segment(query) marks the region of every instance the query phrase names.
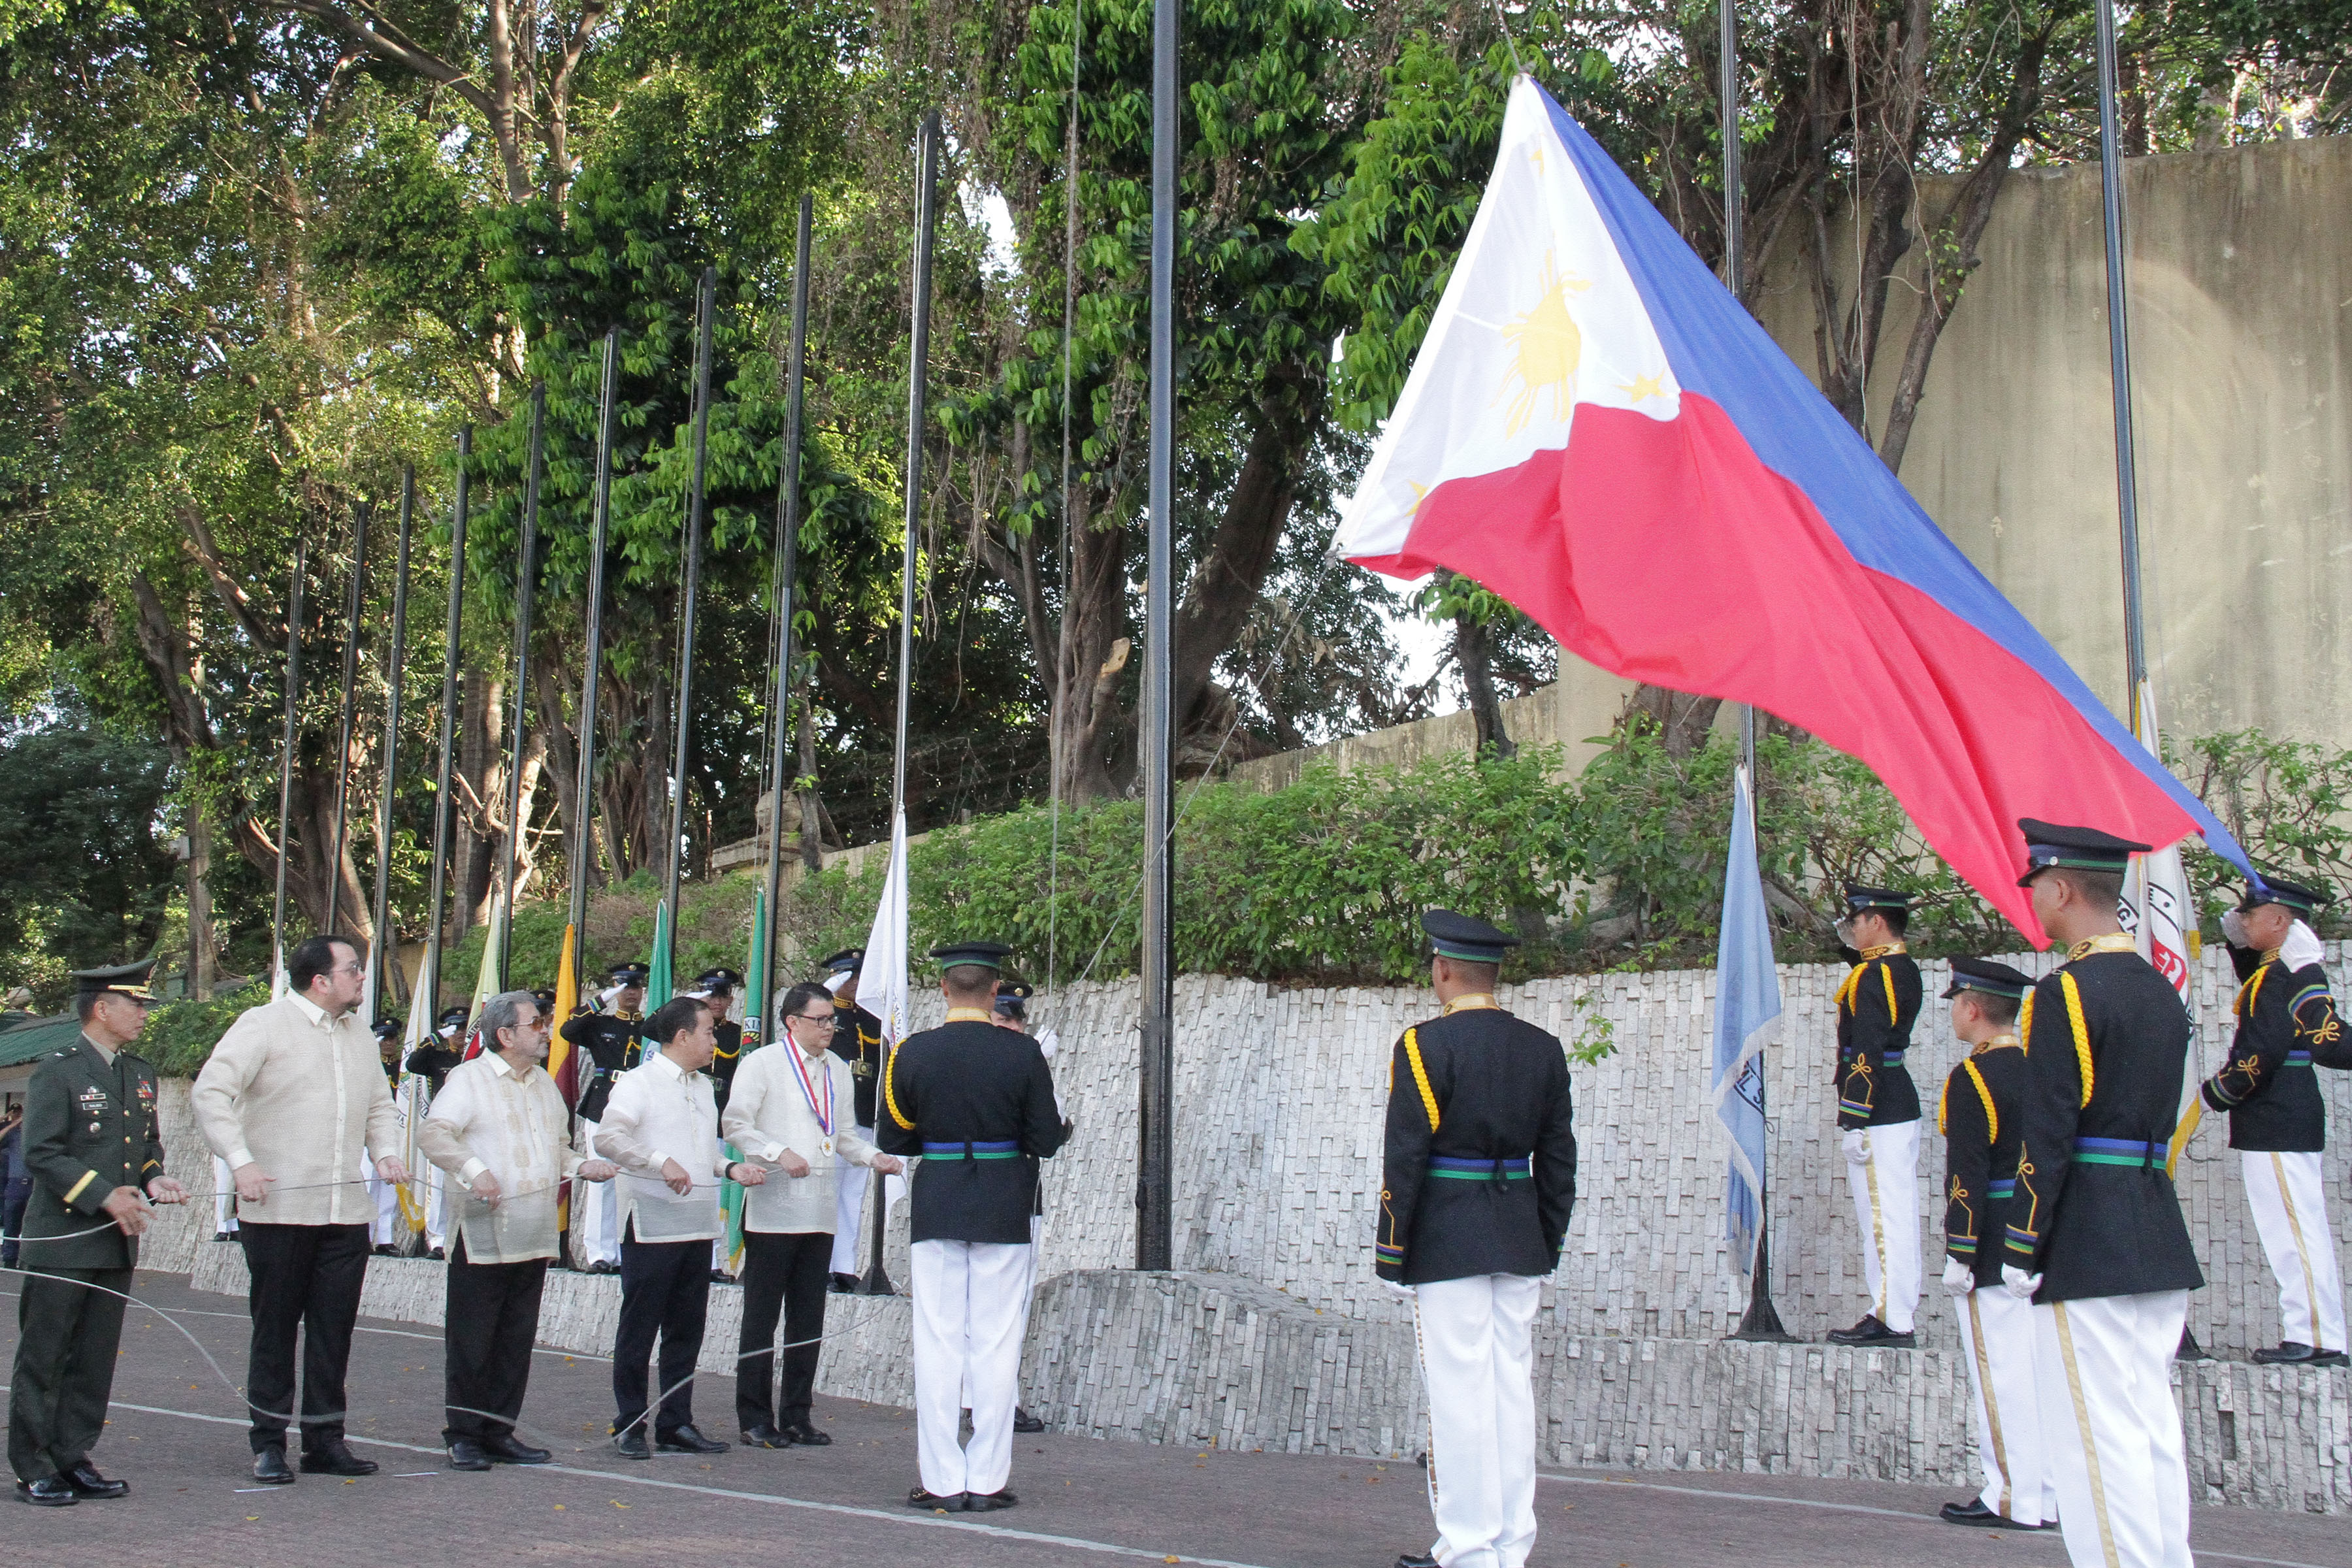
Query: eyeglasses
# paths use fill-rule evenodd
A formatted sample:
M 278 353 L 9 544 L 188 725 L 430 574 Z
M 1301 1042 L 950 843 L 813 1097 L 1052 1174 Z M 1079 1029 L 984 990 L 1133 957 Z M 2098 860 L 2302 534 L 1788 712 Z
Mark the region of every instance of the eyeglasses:
M 831 1024 L 834 1020 L 830 1014 L 820 1015 L 799 1014 L 786 1016 L 790 1021 Z
M 363 977 L 366 972 L 364 965 L 357 962 L 335 968 L 331 973 L 358 977 Z

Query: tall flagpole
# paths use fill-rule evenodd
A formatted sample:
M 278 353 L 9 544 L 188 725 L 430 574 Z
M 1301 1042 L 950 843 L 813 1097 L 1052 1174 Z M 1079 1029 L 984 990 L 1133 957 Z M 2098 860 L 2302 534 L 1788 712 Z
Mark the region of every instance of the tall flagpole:
M 415 481 L 414 466 L 404 465 L 396 547 L 390 647 L 385 665 L 387 699 L 382 763 L 382 779 L 375 827 L 376 861 L 372 902 L 373 951 L 376 953 L 376 994 L 367 998 L 372 1016 L 381 1016 L 385 979 L 398 961 L 398 943 L 392 931 L 389 899 L 389 869 L 394 831 L 394 805 L 397 776 L 397 750 L 403 696 L 405 630 L 411 554 Z
M 594 759 L 601 668 L 601 637 L 619 359 L 619 328 L 608 329 L 604 347 L 593 490 L 589 598 L 586 613 L 584 673 L 576 722 L 579 752 L 575 795 L 578 805 L 569 867 L 570 900 L 568 922 L 576 944 L 585 918 L 587 876 L 592 856 L 590 833 L 593 817 Z M 572 956 L 577 975 L 581 955 L 575 949 Z
M 1147 574 L 1139 746 L 1144 803 L 1144 827 L 1137 1268 L 1152 1271 L 1172 1268 L 1172 486 L 1176 339 L 1172 299 L 1177 220 L 1180 0 L 1155 0 L 1153 48 Z
M 782 815 L 790 736 L 790 693 L 793 662 L 793 590 L 797 567 L 804 359 L 813 205 L 810 195 L 803 193 L 798 211 L 790 335 L 784 369 L 786 405 L 777 511 L 776 602 L 780 626 L 771 710 L 772 737 L 768 772 L 771 795 L 769 845 L 764 880 L 766 920 L 757 959 L 758 973 L 752 994 L 761 998 L 763 1009 L 772 1015 L 774 1005 L 774 957 L 780 910 Z M 775 1026 L 770 1017 L 759 1019 L 761 1037 L 765 1040 Z
M 509 985 L 517 869 L 521 832 L 521 780 L 525 727 L 529 710 L 530 644 L 537 572 L 537 535 L 544 448 L 545 389 L 543 380 L 534 384 L 531 397 L 520 553 L 516 578 L 514 683 L 506 817 L 507 826 L 502 880 L 501 916 L 507 936 L 499 950 L 499 984 L 502 991 Z
M 472 434 L 469 425 L 461 426 L 457 438 L 457 463 L 453 507 L 446 647 L 439 728 L 439 749 L 433 801 L 433 855 L 429 884 L 429 925 L 425 969 L 425 979 L 410 1005 L 427 1008 L 426 1027 L 438 1021 L 441 961 L 446 918 L 444 903 L 451 812 L 450 791 L 462 627 L 462 602 Z
M 287 615 L 287 647 L 285 661 L 285 702 L 278 808 L 278 862 L 273 910 L 273 996 L 286 982 L 284 942 L 290 839 L 291 779 L 297 729 L 299 686 L 300 639 L 307 554 L 306 542 L 298 537 Z
M 366 545 L 371 510 L 363 501 L 354 507 L 353 558 L 347 601 L 346 632 L 341 671 L 341 710 L 331 852 L 328 861 L 329 898 L 325 932 L 334 933 L 340 910 L 341 872 L 347 835 L 347 813 L 351 747 L 355 714 L 355 697 L 360 633 L 364 594 Z
M 2118 125 L 2116 101 L 2116 25 L 2113 0 L 2098 0 L 2096 37 L 2103 216 L 2127 671 L 2126 702 L 2135 733 L 2140 729 L 2140 691 L 2147 678 L 2143 615 L 2127 324 Z
M 698 299 L 686 568 L 677 678 L 675 685 L 676 740 L 672 782 L 673 795 L 669 824 L 666 902 L 670 913 L 669 938 L 674 953 L 678 920 L 691 717 L 691 683 L 703 541 L 707 434 L 716 281 L 716 267 L 706 267 L 701 278 Z

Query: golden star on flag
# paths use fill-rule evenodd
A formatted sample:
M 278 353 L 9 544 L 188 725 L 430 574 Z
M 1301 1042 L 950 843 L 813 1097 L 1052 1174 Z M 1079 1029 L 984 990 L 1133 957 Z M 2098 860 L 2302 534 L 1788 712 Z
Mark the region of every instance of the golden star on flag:
M 1664 373 L 1637 376 L 1633 381 L 1620 387 L 1632 401 L 1637 403 L 1647 398 L 1663 395 Z
M 1413 501 L 1407 516 L 1417 516 L 1418 510 L 1429 492 L 1429 487 L 1408 479 L 1407 482 L 1413 492 Z

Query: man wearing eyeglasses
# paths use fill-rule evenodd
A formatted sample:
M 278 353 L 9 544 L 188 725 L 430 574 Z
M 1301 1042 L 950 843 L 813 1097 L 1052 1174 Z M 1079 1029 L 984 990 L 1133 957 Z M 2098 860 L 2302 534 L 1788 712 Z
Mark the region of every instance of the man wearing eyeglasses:
M 192 1090 L 191 1107 L 205 1139 L 233 1171 L 250 1286 L 251 1335 L 247 1381 L 254 1479 L 267 1486 L 294 1483 L 284 1446 L 293 1410 L 297 1340 L 301 1340 L 301 1471 L 349 1478 L 373 1474 L 377 1467 L 345 1446 L 345 1373 L 367 1261 L 373 1203 L 356 1173 L 362 1148 L 383 1181 L 402 1184 L 410 1178 L 400 1155 L 401 1128 L 374 1042 L 353 1011 L 362 995 L 365 970 L 358 942 L 343 936 L 305 940 L 289 956 L 287 994 L 241 1014 L 215 1047 Z

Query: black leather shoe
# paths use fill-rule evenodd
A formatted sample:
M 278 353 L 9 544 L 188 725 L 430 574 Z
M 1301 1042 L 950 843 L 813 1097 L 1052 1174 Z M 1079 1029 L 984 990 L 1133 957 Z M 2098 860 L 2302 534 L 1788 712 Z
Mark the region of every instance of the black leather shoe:
M 1826 1337 L 1829 1342 L 1837 1344 L 1894 1348 L 1913 1348 L 1916 1344 L 1916 1334 L 1909 1331 L 1899 1332 L 1890 1329 L 1874 1314 L 1866 1314 L 1852 1329 L 1830 1331 Z
M 851 1273 L 835 1272 L 830 1275 L 830 1292 L 835 1294 L 853 1295 L 856 1293 L 860 1283 L 859 1277 Z
M 66 1477 L 55 1474 L 28 1482 L 16 1482 L 16 1491 L 21 1500 L 35 1506 L 48 1507 L 72 1506 L 79 1501 L 79 1496 Z
M 2352 1365 L 2352 1356 L 2342 1351 L 2317 1351 L 2305 1364 L 2315 1367 L 2341 1367 Z
M 608 1261 L 601 1260 L 589 1264 L 584 1272 L 589 1274 L 604 1276 L 615 1275 L 619 1272 L 617 1264 Z
M 1042 1433 L 1046 1430 L 1046 1423 L 1016 1404 L 1012 1429 L 1016 1433 L 1029 1435 Z
M 1422 1553 L 1408 1553 L 1401 1555 L 1397 1561 L 1396 1568 L 1442 1568 L 1434 1555 Z
M 216 1243 L 225 1243 L 231 1242 L 235 1238 L 229 1231 L 216 1231 L 213 1239 Z
M 435 1247 L 430 1249 L 426 1256 L 432 1260 L 438 1261 L 446 1261 L 446 1251 L 444 1247 Z
M 395 1258 L 400 1256 L 398 1249 L 390 1244 L 381 1244 L 373 1247 L 372 1256 Z
M 785 1423 L 780 1429 L 788 1441 L 800 1446 L 818 1447 L 830 1446 L 833 1440 L 828 1434 L 816 1428 L 805 1422 Z
M 965 1510 L 968 1500 L 967 1494 L 960 1493 L 942 1496 L 930 1493 L 919 1486 L 908 1492 L 908 1502 L 909 1507 L 920 1510 L 952 1513 Z
M 1939 1516 L 1944 1521 L 1958 1525 L 1994 1528 L 2008 1527 L 2011 1522 L 1984 1504 L 1980 1499 L 1971 1499 L 1964 1503 L 1946 1503 L 1939 1509 Z
M 492 1463 L 479 1442 L 469 1438 L 459 1438 L 447 1444 L 446 1463 L 451 1470 L 471 1472 L 488 1472 L 493 1468 Z
M 653 1450 L 643 1424 L 639 1423 L 616 1437 L 616 1449 L 622 1458 L 634 1460 L 648 1460 L 652 1458 Z
M 263 1485 L 287 1485 L 295 1483 L 297 1474 L 289 1467 L 282 1446 L 272 1445 L 257 1451 L 252 1468 L 253 1479 Z
M 742 1446 L 768 1449 L 781 1449 L 791 1446 L 793 1440 L 789 1432 L 768 1423 L 761 1423 L 741 1430 L 740 1436 Z
M 299 1462 L 301 1470 L 306 1473 L 322 1473 L 350 1478 L 373 1475 L 379 1468 L 378 1462 L 355 1456 L 341 1439 L 338 1439 L 304 1453 Z
M 62 1473 L 75 1493 L 81 1498 L 98 1500 L 118 1499 L 127 1495 L 130 1489 L 126 1481 L 106 1479 L 86 1458 Z
M 723 1441 L 708 1438 L 689 1423 L 657 1436 L 657 1447 L 661 1451 L 709 1455 L 726 1452 L 730 1446 Z
M 1017 1504 L 1017 1497 L 1008 1489 L 1002 1489 L 992 1493 L 970 1493 L 966 1495 L 965 1505 L 966 1511 L 974 1512 L 994 1511 L 1012 1508 Z
M 2311 1362 L 2318 1352 L 2309 1344 L 2291 1341 L 2283 1342 L 2276 1347 L 2255 1350 L 2252 1355 L 2252 1361 L 2263 1364 L 2303 1364 Z
M 553 1456 L 551 1450 L 522 1444 L 510 1434 L 501 1434 L 482 1438 L 478 1445 L 484 1454 L 494 1463 L 522 1465 L 540 1465 L 551 1462 Z

